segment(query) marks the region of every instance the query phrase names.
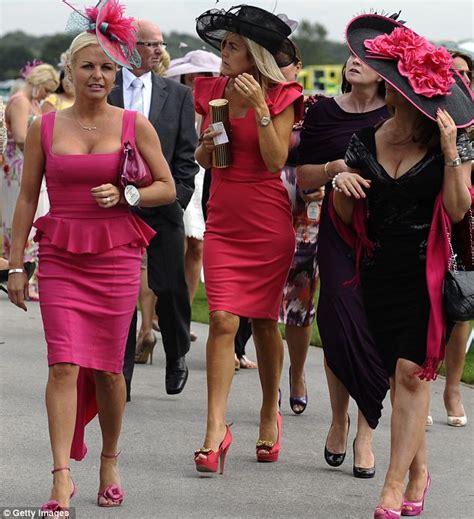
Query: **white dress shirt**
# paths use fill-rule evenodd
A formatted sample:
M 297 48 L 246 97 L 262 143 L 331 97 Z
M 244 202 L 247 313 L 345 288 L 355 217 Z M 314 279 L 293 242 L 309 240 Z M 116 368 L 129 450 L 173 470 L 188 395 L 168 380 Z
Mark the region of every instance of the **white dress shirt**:
M 122 68 L 123 86 L 124 108 L 129 110 L 131 109 L 133 88 L 131 84 L 136 77 L 134 74 L 124 67 Z M 150 71 L 141 76 L 139 76 L 143 83 L 143 106 L 144 108 L 143 113 L 148 119 L 150 110 L 152 93 L 152 72 Z

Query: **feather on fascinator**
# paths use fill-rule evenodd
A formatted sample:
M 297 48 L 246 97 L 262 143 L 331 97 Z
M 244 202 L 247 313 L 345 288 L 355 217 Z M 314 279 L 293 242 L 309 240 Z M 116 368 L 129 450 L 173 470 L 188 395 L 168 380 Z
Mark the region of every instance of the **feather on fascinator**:
M 139 54 L 136 49 L 136 37 L 137 29 L 135 25 L 135 19 L 132 17 L 124 17 L 125 7 L 120 4 L 118 0 L 101 0 L 93 7 L 87 7 L 83 13 L 70 4 L 67 0 L 61 0 L 73 10 L 66 25 L 66 32 L 86 31 L 96 35 L 100 46 L 110 59 L 121 66 L 128 68 L 137 67 L 141 65 L 141 59 Z

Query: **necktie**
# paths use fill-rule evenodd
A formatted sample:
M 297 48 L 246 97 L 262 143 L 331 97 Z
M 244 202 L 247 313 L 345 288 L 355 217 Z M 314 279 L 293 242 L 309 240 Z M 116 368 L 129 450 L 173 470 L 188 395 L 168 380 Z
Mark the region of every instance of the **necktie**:
M 143 90 L 144 84 L 140 78 L 136 78 L 131 82 L 132 94 L 130 108 L 130 110 L 139 112 L 143 114 L 144 110 L 143 99 Z

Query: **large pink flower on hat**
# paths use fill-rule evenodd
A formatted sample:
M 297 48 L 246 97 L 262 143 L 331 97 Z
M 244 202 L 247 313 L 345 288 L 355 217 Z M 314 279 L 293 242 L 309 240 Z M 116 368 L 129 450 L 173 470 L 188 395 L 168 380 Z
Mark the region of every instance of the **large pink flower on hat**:
M 437 95 L 450 95 L 450 90 L 455 82 L 452 71 L 453 61 L 447 50 L 442 47 L 437 47 L 407 28 L 397 27 L 389 34 L 383 34 L 373 39 L 364 40 L 364 44 L 368 52 L 366 58 L 387 59 L 397 60 L 399 73 L 407 78 L 410 85 L 415 93 L 430 98 Z

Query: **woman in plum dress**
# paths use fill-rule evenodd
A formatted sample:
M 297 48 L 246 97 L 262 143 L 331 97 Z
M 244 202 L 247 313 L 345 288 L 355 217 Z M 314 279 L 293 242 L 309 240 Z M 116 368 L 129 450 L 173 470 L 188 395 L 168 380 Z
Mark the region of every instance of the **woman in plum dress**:
M 155 131 L 144 116 L 107 105 L 107 96 L 113 87 L 118 63 L 126 66 L 130 61 L 122 48 L 106 35 L 90 31 L 82 33 L 74 39 L 69 50 L 68 72 L 76 91 L 76 102 L 71 108 L 46 114 L 34 121 L 26 137 L 23 179 L 13 221 L 13 240 L 8 284 L 10 301 L 26 311 L 24 302 L 27 280 L 22 268 L 24 246 L 32 225 L 36 227 L 40 258 L 39 280 L 42 297 L 40 303 L 48 351 L 49 376 L 46 389 L 46 402 L 53 459 L 53 486 L 50 500 L 42 506 L 44 511 L 51 512 L 65 510 L 76 488 L 69 474 L 69 458 L 80 460 L 85 456 L 84 427 L 98 412 L 103 441 L 100 468 L 98 506 L 119 506 L 123 499 L 117 464 L 118 444 L 125 402 L 125 384 L 122 372 L 125 344 L 138 293 L 142 250 L 155 233 L 130 211 L 122 193 L 117 186 L 124 139 L 134 143 L 152 171 L 153 181 L 148 187 L 132 190 L 143 207 L 171 203 L 175 196 L 174 184 Z M 42 177 L 46 178 L 51 204 L 50 213 L 33 222 Z M 111 21 L 109 8 L 119 5 L 112 2 L 86 12 L 91 21 Z M 132 19 L 115 19 L 115 28 L 119 24 L 133 39 Z
M 263 397 L 260 418 L 260 430 L 256 450 L 257 461 L 276 461 L 280 450 L 281 418 L 278 409 L 278 390 L 283 360 L 283 346 L 277 323 L 283 289 L 294 252 L 295 241 L 288 195 L 281 181 L 280 172 L 286 161 L 293 123 L 302 117 L 303 100 L 300 84 L 287 82 L 278 67 L 287 65 L 295 59 L 294 46 L 287 37 L 292 30 L 276 16 L 256 7 L 240 6 L 226 11 L 210 10 L 197 19 L 197 33 L 207 42 L 221 50 L 222 78 L 197 78 L 195 89 L 196 110 L 204 117 L 202 141 L 196 152 L 197 161 L 205 168 L 211 167 L 214 131 L 209 127 L 209 101 L 219 98 L 228 99 L 231 127 L 232 165 L 222 169 L 213 168 L 204 245 L 204 267 L 210 315 L 210 328 L 207 347 L 208 415 L 205 445 L 194 454 L 197 471 L 216 472 L 220 456 L 222 472 L 224 458 L 232 440 L 230 430 L 225 421 L 226 405 L 234 371 L 234 339 L 239 323 L 239 316 L 251 317 Z

